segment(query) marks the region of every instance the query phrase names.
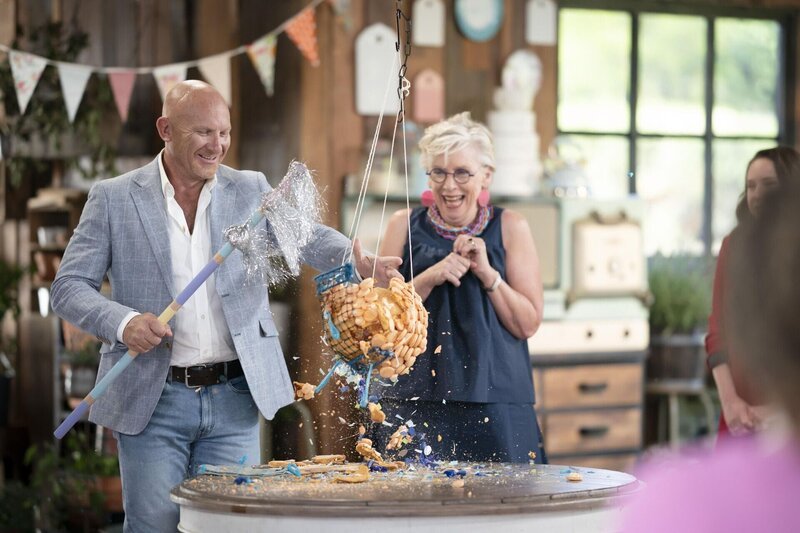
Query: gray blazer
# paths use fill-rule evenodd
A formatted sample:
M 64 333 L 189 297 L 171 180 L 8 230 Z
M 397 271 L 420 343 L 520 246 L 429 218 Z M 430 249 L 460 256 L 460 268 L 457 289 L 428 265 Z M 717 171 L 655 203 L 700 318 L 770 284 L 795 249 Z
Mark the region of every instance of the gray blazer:
M 52 288 L 51 301 L 54 311 L 61 317 L 98 337 L 102 342 L 98 381 L 126 353 L 127 347 L 116 340 L 116 330 L 126 314 L 132 310 L 159 315 L 183 288 L 173 286 L 169 241 L 166 226 L 167 219 L 157 160 L 119 177 L 98 182 L 92 188 L 78 225 L 68 245 Z M 254 400 L 263 415 L 270 420 L 279 408 L 293 401 L 293 391 L 269 306 L 267 290 L 263 285 L 247 283 L 240 253 L 235 250 L 215 272 L 216 288 L 222 300 L 225 318 Z M 125 434 L 137 434 L 145 428 L 159 400 L 170 362 L 171 338 L 165 337 L 159 346 L 139 356 L 92 406 L 89 420 Z M 258 205 L 262 194 L 271 189 L 263 174 L 251 171 L 238 171 L 221 165 L 210 205 L 212 254 L 222 248 L 224 229 L 245 222 Z M 322 272 L 338 266 L 350 242 L 344 235 L 321 224 L 302 253 L 303 262 Z M 99 293 L 103 279 L 107 274 L 111 285 L 111 299 Z

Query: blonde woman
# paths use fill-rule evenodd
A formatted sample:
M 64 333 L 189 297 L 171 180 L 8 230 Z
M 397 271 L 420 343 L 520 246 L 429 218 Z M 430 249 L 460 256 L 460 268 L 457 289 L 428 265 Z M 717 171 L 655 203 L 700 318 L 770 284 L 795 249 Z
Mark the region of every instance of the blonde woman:
M 417 435 L 423 433 L 439 458 L 484 461 L 528 462 L 535 455 L 537 463 L 546 461 L 534 409 L 534 395 L 527 339 L 536 333 L 542 318 L 543 300 L 537 253 L 529 226 L 520 214 L 490 204 L 489 191 L 494 169 L 493 141 L 487 128 L 471 119 L 468 113 L 462 113 L 427 128 L 419 144 L 430 190 L 423 194 L 424 207 L 396 212 L 388 223 L 380 253 L 401 256 L 404 260 L 401 272 L 409 281 L 413 262 L 415 290 L 422 296 L 430 315 L 427 352 L 418 357 L 412 372 L 383 392 L 383 409 L 415 422 Z

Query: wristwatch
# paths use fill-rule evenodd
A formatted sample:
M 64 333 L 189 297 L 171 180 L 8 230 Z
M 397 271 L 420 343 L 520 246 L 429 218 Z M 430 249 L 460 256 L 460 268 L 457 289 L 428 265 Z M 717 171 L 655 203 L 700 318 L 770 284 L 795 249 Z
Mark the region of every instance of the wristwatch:
M 492 285 L 488 287 L 484 287 L 484 289 L 488 292 L 494 292 L 499 286 L 503 280 L 501 275 L 500 272 L 497 272 L 497 276 L 495 280 L 492 284 Z

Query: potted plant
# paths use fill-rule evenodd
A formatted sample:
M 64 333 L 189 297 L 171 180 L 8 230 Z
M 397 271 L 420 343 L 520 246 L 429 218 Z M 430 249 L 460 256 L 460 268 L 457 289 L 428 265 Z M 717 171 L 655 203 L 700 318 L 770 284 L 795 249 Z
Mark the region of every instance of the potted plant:
M 650 352 L 647 362 L 647 375 L 649 380 L 670 379 L 701 379 L 705 372 L 704 339 L 711 299 L 711 279 L 709 266 L 704 259 L 690 256 L 674 256 L 668 257 L 657 255 L 650 260 L 649 285 L 653 298 L 650 310 Z
M 35 531 L 34 508 L 38 497 L 30 487 L 17 480 L 12 480 L 5 483 L 0 489 L 0 531 L 10 533 Z
M 55 443 L 39 446 L 35 445 L 26 450 L 25 463 L 32 468 L 30 490 L 37 495 L 36 503 L 32 506 L 37 528 L 49 531 L 95 531 L 107 524 L 110 512 L 121 511 L 121 487 L 117 457 L 99 454 L 91 447 L 87 434 L 79 432 L 71 432 L 64 442 L 63 450 Z

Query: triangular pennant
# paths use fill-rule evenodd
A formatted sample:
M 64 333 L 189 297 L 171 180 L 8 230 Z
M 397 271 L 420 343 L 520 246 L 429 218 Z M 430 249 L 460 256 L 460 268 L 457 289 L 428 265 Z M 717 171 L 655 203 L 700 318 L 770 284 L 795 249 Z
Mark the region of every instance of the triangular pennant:
M 86 87 L 89 78 L 92 72 L 92 67 L 70 63 L 58 63 L 57 65 L 61 87 L 67 110 L 70 123 L 73 122 Z
M 260 38 L 247 46 L 247 53 L 257 71 L 268 96 L 274 95 L 274 77 L 276 46 L 276 36 L 269 34 Z
M 118 112 L 123 123 L 127 121 L 131 97 L 136 77 L 136 72 L 132 70 L 127 70 L 123 71 L 108 72 L 108 78 L 114 97 Z
M 201 59 L 198 63 L 198 67 L 205 80 L 218 90 L 230 107 L 231 103 L 231 89 L 230 66 L 230 56 L 224 53 Z
M 170 90 L 177 84 L 186 80 L 187 68 L 185 64 L 171 64 L 159 67 L 158 67 L 153 70 L 153 74 L 159 89 L 163 101 Z
M 311 63 L 315 67 L 319 66 L 319 59 L 317 47 L 315 13 L 313 8 L 307 8 L 290 21 L 286 28 L 286 32 L 302 53 Z
M 27 53 L 10 50 L 9 53 L 12 74 L 14 81 L 17 99 L 20 110 L 20 114 L 24 114 L 31 97 L 37 85 L 43 71 L 47 64 L 46 59 Z

